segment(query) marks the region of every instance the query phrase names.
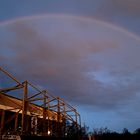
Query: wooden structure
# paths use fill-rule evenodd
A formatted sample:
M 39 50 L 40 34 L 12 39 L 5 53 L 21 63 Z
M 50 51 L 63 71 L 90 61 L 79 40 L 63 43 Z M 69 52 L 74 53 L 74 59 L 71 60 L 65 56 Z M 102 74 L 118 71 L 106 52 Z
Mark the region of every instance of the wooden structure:
M 0 88 L 0 135 L 6 135 L 10 134 L 21 135 L 25 135 L 48 136 L 65 137 L 68 135 L 70 127 L 73 125 L 78 133 L 79 128 L 80 130 L 81 122 L 80 115 L 75 108 L 70 105 L 62 99 L 60 97 L 56 97 L 49 93 L 49 91 L 45 90 L 41 90 L 32 84 L 27 81 L 25 81 L 21 83 L 14 77 L 6 71 L 4 69 L 0 68 L 0 72 L 7 76 L 15 82 L 15 85 L 11 87 L 5 88 Z M 8 93 L 12 91 L 12 93 L 20 91 L 21 95 L 17 98 Z M 33 94 L 28 94 L 31 92 Z M 1 81 L 2 83 L 2 79 L 0 79 Z

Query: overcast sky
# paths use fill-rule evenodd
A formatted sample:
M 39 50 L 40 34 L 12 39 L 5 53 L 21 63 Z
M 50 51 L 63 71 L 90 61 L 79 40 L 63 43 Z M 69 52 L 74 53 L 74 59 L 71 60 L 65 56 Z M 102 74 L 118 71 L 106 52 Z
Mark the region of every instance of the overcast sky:
M 50 91 L 55 95 L 63 98 L 71 104 L 75 106 L 80 113 L 82 118 L 82 122 L 91 128 L 107 127 L 112 130 L 121 131 L 125 127 L 132 131 L 133 131 L 140 126 L 140 113 L 139 109 L 140 103 L 140 62 L 139 64 L 140 56 L 139 54 L 140 50 L 140 0 L 0 0 L 0 66 L 2 67 L 17 77 L 21 81 L 28 80 L 41 87 Z M 0 84 L 3 85 L 4 80 L 1 78 Z

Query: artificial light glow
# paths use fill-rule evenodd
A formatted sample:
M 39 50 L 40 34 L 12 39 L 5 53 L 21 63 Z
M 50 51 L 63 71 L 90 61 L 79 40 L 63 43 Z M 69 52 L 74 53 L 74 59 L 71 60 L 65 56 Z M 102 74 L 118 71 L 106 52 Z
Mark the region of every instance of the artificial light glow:
M 51 133 L 48 129 L 48 135 L 52 134 Z

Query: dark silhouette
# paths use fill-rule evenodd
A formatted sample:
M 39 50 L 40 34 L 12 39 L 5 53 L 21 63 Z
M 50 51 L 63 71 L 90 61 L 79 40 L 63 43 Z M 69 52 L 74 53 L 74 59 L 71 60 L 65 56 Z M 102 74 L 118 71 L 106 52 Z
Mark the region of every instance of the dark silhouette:
M 134 132 L 130 133 L 132 132 L 128 132 L 130 131 L 126 128 L 125 127 L 121 133 L 119 133 L 109 130 L 106 126 L 105 128 L 95 129 L 93 129 L 93 132 L 90 132 L 91 140 L 140 140 L 140 128 L 137 128 Z

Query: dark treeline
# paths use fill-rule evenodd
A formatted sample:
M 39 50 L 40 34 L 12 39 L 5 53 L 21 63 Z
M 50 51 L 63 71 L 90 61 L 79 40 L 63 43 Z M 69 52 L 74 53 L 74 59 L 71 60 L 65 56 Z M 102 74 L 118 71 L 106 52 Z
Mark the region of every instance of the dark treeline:
M 128 132 L 130 131 L 126 128 L 124 128 L 122 132 L 119 133 L 114 131 L 109 130 L 107 127 L 98 129 L 93 129 L 93 131 L 91 132 L 88 131 L 88 127 L 85 126 L 80 128 L 79 128 L 78 132 L 77 130 L 75 126 L 76 125 L 71 125 L 71 126 L 68 131 L 67 136 L 63 137 L 55 137 L 51 136 L 47 137 L 39 136 L 38 137 L 34 136 L 21 136 L 21 140 L 33 139 L 36 140 L 40 139 L 43 140 L 140 140 L 140 128 L 137 129 L 133 132 Z
M 86 134 L 91 136 L 91 138 L 89 139 L 94 140 L 140 140 L 140 128 L 137 129 L 133 132 L 129 132 L 127 128 L 124 128 L 122 132 L 120 133 L 113 131 L 112 131 L 107 128 L 102 128 L 98 129 L 94 129 L 93 132 L 88 133 L 90 134 Z
M 69 132 L 69 134 L 67 138 L 69 138 L 75 140 L 140 140 L 140 128 L 138 128 L 133 132 L 128 132 L 130 131 L 126 128 L 123 129 L 122 132 L 116 132 L 108 129 L 107 127 L 98 129 L 93 129 L 93 131 L 91 132 L 88 131 L 88 127 L 84 126 L 79 129 L 79 131 L 75 131 L 77 130 L 73 127 L 72 128 Z

